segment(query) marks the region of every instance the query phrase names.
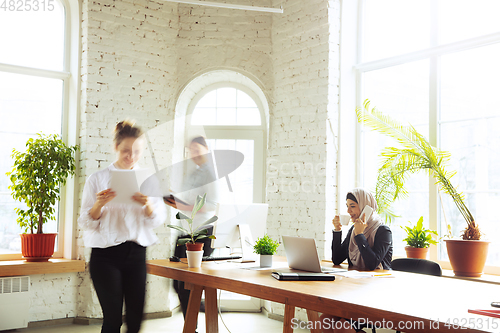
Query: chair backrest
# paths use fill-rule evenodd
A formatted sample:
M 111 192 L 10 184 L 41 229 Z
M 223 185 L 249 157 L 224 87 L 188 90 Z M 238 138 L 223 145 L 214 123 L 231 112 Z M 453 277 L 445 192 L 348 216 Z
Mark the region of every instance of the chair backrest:
M 407 258 L 399 258 L 393 260 L 391 264 L 393 270 L 424 274 L 429 275 L 438 276 L 442 276 L 442 272 L 441 268 L 439 264 L 435 262 L 423 259 Z

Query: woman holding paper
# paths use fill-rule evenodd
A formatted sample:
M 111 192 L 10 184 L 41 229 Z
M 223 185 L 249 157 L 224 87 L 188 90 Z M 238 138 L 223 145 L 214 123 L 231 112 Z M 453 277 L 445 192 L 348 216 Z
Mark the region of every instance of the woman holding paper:
M 119 333 L 122 322 L 122 307 L 125 299 L 127 329 L 128 333 L 139 332 L 142 320 L 146 286 L 146 247 L 155 243 L 157 239 L 153 229 L 163 223 L 166 218 L 166 209 L 160 198 L 150 198 L 138 192 L 131 197 L 136 204 L 116 204 L 110 203 L 116 196 L 115 192 L 109 188 L 112 170 L 136 169 L 138 161 L 143 151 L 142 131 L 129 122 L 123 121 L 116 125 L 114 136 L 114 146 L 118 159 L 105 169 L 94 173 L 87 180 L 84 187 L 81 212 L 78 222 L 84 233 L 84 246 L 92 248 L 89 266 L 90 273 L 103 313 L 102 333 Z
M 332 251 L 332 260 L 335 265 L 339 265 L 347 258 L 349 267 L 362 270 L 391 269 L 391 263 L 393 250 L 392 241 L 392 233 L 390 229 L 387 225 L 383 224 L 381 219 L 376 212 L 377 208 L 376 200 L 371 193 L 360 188 L 356 188 L 348 193 L 346 199 L 347 211 L 350 216 L 353 223 L 343 242 L 340 218 L 338 214 L 332 221 L 334 228 L 333 232 Z M 354 321 L 338 318 L 324 313 L 319 319 L 323 325 L 323 332 L 363 332 L 361 325 Z

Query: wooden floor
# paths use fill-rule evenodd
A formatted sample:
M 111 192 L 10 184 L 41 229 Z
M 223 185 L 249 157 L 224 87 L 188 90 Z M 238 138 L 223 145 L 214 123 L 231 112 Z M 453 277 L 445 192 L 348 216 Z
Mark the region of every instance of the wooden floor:
M 264 313 L 222 313 L 222 318 L 230 331 L 227 330 L 219 317 L 219 333 L 255 333 L 259 332 L 272 333 L 282 333 L 282 322 L 268 318 Z M 172 317 L 168 318 L 147 320 L 143 322 L 141 333 L 181 333 L 183 326 L 183 319 L 181 311 L 176 311 Z M 96 325 L 66 325 L 60 326 L 43 328 L 21 329 L 4 332 L 37 333 L 100 333 L 100 326 Z M 198 333 L 205 332 L 205 326 L 204 313 L 200 313 Z M 293 332 L 302 333 L 309 332 L 309 330 L 304 330 L 298 329 Z M 122 332 L 126 333 L 126 327 L 122 327 Z

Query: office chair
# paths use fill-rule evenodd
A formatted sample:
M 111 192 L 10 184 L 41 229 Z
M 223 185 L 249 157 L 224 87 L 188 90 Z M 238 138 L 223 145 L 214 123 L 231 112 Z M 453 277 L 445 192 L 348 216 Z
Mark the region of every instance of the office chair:
M 396 271 L 401 271 L 428 275 L 437 276 L 442 276 L 442 271 L 441 267 L 438 263 L 428 260 L 424 259 L 406 258 L 399 258 L 392 260 L 391 265 L 392 269 Z M 401 331 L 396 331 L 396 333 L 401 333 Z
M 396 271 L 401 271 L 414 273 L 418 273 L 428 275 L 438 276 L 442 276 L 442 271 L 440 266 L 438 263 L 424 259 L 406 258 L 399 258 L 393 260 L 391 264 L 392 269 Z

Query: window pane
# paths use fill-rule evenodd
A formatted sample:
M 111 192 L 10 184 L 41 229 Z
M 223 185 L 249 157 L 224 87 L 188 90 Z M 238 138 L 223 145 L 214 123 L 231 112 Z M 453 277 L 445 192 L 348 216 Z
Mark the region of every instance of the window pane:
M 247 94 L 240 90 L 237 90 L 237 107 L 240 108 L 257 108 L 257 106 L 254 100 Z
M 230 108 L 234 108 L 237 106 L 236 103 L 236 89 L 234 88 L 219 88 L 221 89 L 217 89 L 217 105 L 215 105 L 219 108 L 229 107 Z
M 370 0 L 363 3 L 365 7 L 363 24 L 364 44 L 363 62 L 394 56 L 430 47 L 430 0 Z
M 428 106 L 428 61 L 416 62 L 365 73 L 363 78 L 364 86 L 364 98 L 371 99 L 371 105 L 404 125 L 411 124 L 423 135 L 428 136 L 428 121 L 429 117 Z M 391 227 L 394 243 L 394 255 L 400 255 L 405 256 L 402 230 L 398 225 L 407 225 L 410 220 L 414 225 L 420 216 L 424 216 L 424 222 L 428 225 L 429 220 L 428 189 L 429 181 L 426 175 L 422 173 L 409 177 L 405 184 L 410 193 L 409 198 L 396 201 L 392 206 L 393 211 L 400 216 Z M 393 146 L 398 146 L 397 141 L 363 126 L 362 133 L 363 186 L 374 192 L 381 159 L 379 155 L 384 147 Z
M 6 253 L 19 252 L 19 237 L 20 229 L 15 222 L 17 217 L 14 211 L 14 207 L 22 207 L 22 204 L 14 201 L 8 188 L 10 181 L 5 173 L 12 169 L 13 163 L 11 156 L 13 147 L 23 152 L 27 138 L 34 137 L 37 132 L 42 131 L 46 134 L 61 133 L 62 96 L 63 84 L 62 80 L 40 78 L 0 72 L 0 114 L 2 121 L 0 125 L 0 139 L 3 143 L 0 148 L 0 253 Z M 44 225 L 44 232 L 57 232 L 57 221 L 51 221 Z
M 234 88 L 219 88 L 209 92 L 199 100 L 193 111 L 193 116 L 191 120 L 191 125 L 212 125 L 235 126 L 257 126 L 261 125 L 261 116 L 260 111 L 255 102 L 248 94 Z
M 64 52 L 64 28 L 65 22 L 64 9 L 60 2 L 56 0 L 50 1 L 38 2 L 39 9 L 35 11 L 35 7 L 28 11 L 27 3 L 23 1 L 22 11 L 12 10 L 0 10 L 0 29 L 3 33 L 0 34 L 0 63 L 4 63 L 23 66 L 62 71 L 63 70 Z M 9 6 L 15 1 L 7 1 L 5 5 Z M 20 2 L 15 2 L 17 9 Z M 33 2 L 30 3 L 35 6 Z
M 260 115 L 259 110 L 258 108 L 238 108 L 237 111 L 237 125 L 261 125 L 261 119 Z
M 244 162 L 230 174 L 228 176 L 233 192 L 230 192 L 228 188 L 221 188 L 221 202 L 228 203 L 252 203 L 253 201 L 254 155 L 254 140 L 224 139 L 209 139 L 208 142 L 210 146 L 217 150 L 227 150 L 225 149 L 240 151 L 244 156 Z
M 199 107 L 197 106 L 194 110 L 193 112 L 192 119 L 191 118 L 192 125 L 216 125 L 217 121 L 216 108 L 203 107 Z
M 200 107 L 215 107 L 216 105 L 217 91 L 215 90 L 213 90 L 204 95 L 198 102 L 196 106 L 197 108 Z
M 470 0 L 439 0 L 439 19 L 440 43 L 444 44 L 488 34 L 494 33 L 500 31 L 500 20 L 498 20 L 498 14 L 500 11 L 500 2 L 497 0 L 475 0 L 472 6 Z
M 452 179 L 454 185 L 458 187 L 459 191 L 464 192 L 467 206 L 487 238 L 492 241 L 487 261 L 491 265 L 500 265 L 500 241 L 494 240 L 499 216 L 491 208 L 497 205 L 500 194 L 500 175 L 497 170 L 500 163 L 500 107 L 494 99 L 500 89 L 498 77 L 500 66 L 497 60 L 500 56 L 500 45 L 497 44 L 463 52 L 442 56 L 441 93 L 441 118 L 440 127 L 441 147 L 452 154 L 450 169 L 458 172 Z M 454 236 L 460 236 L 465 227 L 465 221 L 451 199 L 443 197 L 445 211 L 441 213 L 442 230 L 446 228 L 446 220 L 451 224 Z
M 236 123 L 236 108 L 217 108 L 217 125 L 235 125 Z

